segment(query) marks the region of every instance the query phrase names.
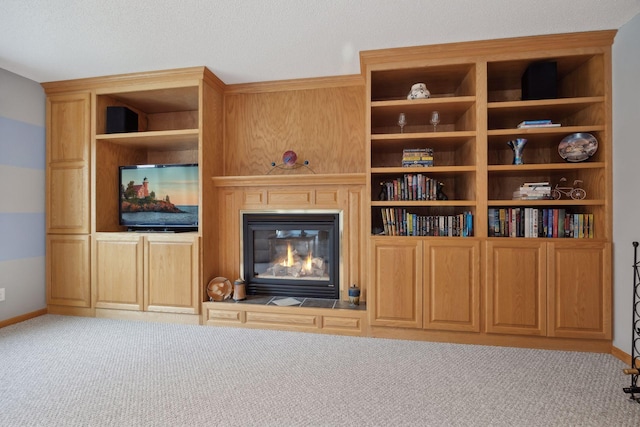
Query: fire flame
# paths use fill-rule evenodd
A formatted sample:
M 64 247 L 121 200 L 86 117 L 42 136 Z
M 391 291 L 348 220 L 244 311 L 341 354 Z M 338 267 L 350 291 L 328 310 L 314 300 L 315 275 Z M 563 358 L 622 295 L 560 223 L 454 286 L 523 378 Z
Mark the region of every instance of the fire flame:
M 294 265 L 293 254 L 293 252 L 290 244 L 288 244 L 287 251 L 287 259 L 285 265 L 286 267 L 290 267 Z
M 294 250 L 289 242 L 287 245 L 287 256 L 279 263 L 284 267 L 292 267 L 295 265 L 294 254 Z M 302 266 L 306 271 L 311 272 L 312 270 L 312 252 L 309 252 L 305 261 Z

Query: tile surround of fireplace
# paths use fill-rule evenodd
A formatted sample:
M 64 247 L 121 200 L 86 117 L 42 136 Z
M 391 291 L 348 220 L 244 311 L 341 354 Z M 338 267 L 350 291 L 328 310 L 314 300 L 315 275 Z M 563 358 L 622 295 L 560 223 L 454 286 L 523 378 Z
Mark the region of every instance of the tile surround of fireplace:
M 310 298 L 340 299 L 342 216 L 342 212 L 338 210 L 280 210 L 278 211 L 241 211 L 241 268 L 248 295 L 275 296 L 290 296 Z

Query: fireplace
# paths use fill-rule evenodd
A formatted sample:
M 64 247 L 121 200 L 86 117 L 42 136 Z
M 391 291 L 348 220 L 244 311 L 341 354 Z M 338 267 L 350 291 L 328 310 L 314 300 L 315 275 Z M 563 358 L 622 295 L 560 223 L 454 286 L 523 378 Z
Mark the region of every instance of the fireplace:
M 241 269 L 246 285 L 247 294 L 252 295 L 294 296 L 302 297 L 339 299 L 339 277 L 341 222 L 341 212 L 293 211 L 263 212 L 250 212 L 242 211 L 242 262 Z

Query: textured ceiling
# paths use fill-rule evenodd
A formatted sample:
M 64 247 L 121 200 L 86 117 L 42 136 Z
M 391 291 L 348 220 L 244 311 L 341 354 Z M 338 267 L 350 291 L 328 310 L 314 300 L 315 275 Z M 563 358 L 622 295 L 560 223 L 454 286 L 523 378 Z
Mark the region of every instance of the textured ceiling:
M 360 73 L 358 53 L 363 50 L 532 35 L 610 29 L 618 29 L 640 12 L 640 0 L 53 0 L 0 0 L 0 67 L 39 82 L 204 65 L 228 84 L 351 74 Z

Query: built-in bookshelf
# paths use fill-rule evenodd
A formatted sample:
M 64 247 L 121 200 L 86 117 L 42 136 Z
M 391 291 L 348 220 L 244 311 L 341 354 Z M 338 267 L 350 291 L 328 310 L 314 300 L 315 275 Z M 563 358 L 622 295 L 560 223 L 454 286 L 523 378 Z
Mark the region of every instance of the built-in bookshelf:
M 575 49 L 568 48 L 539 50 L 525 44 L 522 53 L 493 51 L 483 47 L 476 52 L 465 50 L 464 57 L 454 57 L 437 48 L 435 54 L 426 47 L 379 51 L 365 59 L 368 75 L 369 111 L 367 124 L 370 203 L 370 222 L 372 234 L 385 234 L 381 208 L 409 209 L 417 215 L 457 215 L 471 211 L 475 223 L 476 237 L 495 237 L 484 220 L 490 208 L 514 208 L 561 209 L 594 217 L 591 232 L 596 239 L 610 239 L 610 214 L 608 189 L 611 183 L 610 158 L 610 57 L 600 47 Z M 555 98 L 523 100 L 522 76 L 530 65 L 541 61 L 553 63 L 557 70 Z M 587 197 L 578 200 L 567 197 L 543 200 L 526 200 L 512 196 L 524 182 L 545 181 L 554 187 L 564 181 L 579 182 Z M 578 133 L 591 136 L 598 142 L 597 151 L 585 161 L 571 162 L 564 159 L 557 148 L 563 139 Z M 390 198 L 388 188 L 394 188 L 412 175 L 426 177 L 427 182 L 438 183 L 446 197 L 404 197 L 402 188 Z M 403 161 L 403 151 L 433 149 L 432 167 L 408 167 Z M 424 82 L 431 94 L 428 99 L 406 99 L 411 87 L 418 82 Z M 518 139 L 527 139 L 522 155 L 523 164 L 514 164 L 514 152 L 507 142 Z M 439 111 L 440 121 L 435 127 L 429 121 L 433 111 Z M 407 123 L 401 127 L 397 122 L 402 112 Z M 544 125 L 521 125 L 532 121 L 545 121 Z M 461 49 L 462 44 L 449 46 L 452 50 Z
M 367 158 L 370 240 L 368 249 L 372 287 L 367 301 L 372 332 L 397 336 L 399 328 L 406 336 L 442 339 L 432 330 L 480 333 L 472 337 L 447 333 L 447 337 L 469 342 L 506 344 L 504 334 L 517 334 L 521 344 L 575 347 L 576 342 L 560 343 L 561 338 L 596 340 L 606 348 L 611 337 L 610 305 L 611 301 L 611 46 L 615 32 L 603 31 L 380 50 L 360 53 L 367 85 Z M 433 149 L 432 162 L 406 168 L 406 152 Z M 427 99 L 406 99 L 415 83 L 424 83 L 431 94 Z M 565 138 L 581 142 L 570 146 L 589 154 L 577 161 L 566 147 Z M 435 184 L 435 196 L 424 188 L 422 182 Z M 433 111 L 439 111 L 440 123 L 429 123 Z M 554 71 L 538 76 L 530 70 L 541 68 Z M 398 121 L 401 112 L 407 120 L 400 128 Z M 547 79 L 537 86 L 527 79 Z M 583 149 L 583 141 L 589 141 L 589 149 Z
M 606 191 L 609 186 L 610 131 L 608 125 L 610 121 L 609 100 L 606 95 L 609 82 L 605 65 L 606 55 L 590 52 L 585 54 L 558 56 L 544 59 L 557 63 L 557 87 L 558 97 L 554 99 L 519 100 L 521 75 L 533 59 L 529 58 L 504 61 L 493 61 L 488 63 L 487 141 L 488 207 L 528 207 L 536 201 L 513 200 L 513 191 L 525 181 L 549 181 L 554 188 L 564 177 L 569 183 L 579 181 L 587 196 L 579 201 L 566 196 L 559 200 L 549 200 L 541 203 L 540 209 L 562 209 L 593 218 L 589 234 L 602 240 L 609 237 L 609 222 Z M 572 163 L 563 159 L 557 148 L 564 138 L 577 133 L 592 134 L 598 141 L 598 151 L 585 161 Z M 523 165 L 512 165 L 513 153 L 505 142 L 516 138 L 527 138 L 527 144 L 523 152 Z M 547 119 L 561 126 L 520 128 L 516 127 L 521 121 Z
M 438 66 L 421 66 L 399 69 L 389 68 L 372 71 L 370 77 L 369 154 L 371 201 L 371 221 L 373 234 L 424 236 L 451 235 L 448 225 L 460 216 L 472 222 L 476 207 L 476 135 L 477 123 L 476 100 L 476 63 L 464 63 Z M 417 233 L 401 232 L 385 226 L 393 221 L 406 220 L 421 218 Z M 408 151 L 419 152 L 425 150 L 432 155 L 432 162 L 409 166 L 405 160 Z M 426 82 L 430 97 L 426 99 L 407 99 L 412 85 L 418 82 Z M 438 111 L 439 121 L 434 127 L 430 118 L 434 111 Z M 447 232 L 441 227 L 427 227 L 442 221 L 447 224 Z M 401 113 L 406 119 L 406 125 L 401 127 L 398 122 Z M 384 212 L 400 213 L 390 218 L 385 218 Z M 469 226 L 463 230 L 474 228 Z

